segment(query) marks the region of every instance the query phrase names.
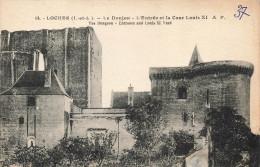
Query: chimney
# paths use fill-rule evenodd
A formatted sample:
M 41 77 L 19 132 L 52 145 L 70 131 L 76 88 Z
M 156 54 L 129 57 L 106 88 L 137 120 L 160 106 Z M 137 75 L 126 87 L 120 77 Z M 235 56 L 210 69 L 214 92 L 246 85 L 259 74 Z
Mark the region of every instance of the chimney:
M 130 83 L 130 86 L 128 88 L 128 105 L 133 107 L 134 95 L 134 89 L 131 85 Z

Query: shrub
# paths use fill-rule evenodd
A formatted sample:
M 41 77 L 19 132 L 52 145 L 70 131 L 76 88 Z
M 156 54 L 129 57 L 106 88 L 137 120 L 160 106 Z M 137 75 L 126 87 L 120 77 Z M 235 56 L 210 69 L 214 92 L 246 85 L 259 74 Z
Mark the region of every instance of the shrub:
M 188 154 L 190 150 L 194 148 L 195 141 L 194 140 L 194 135 L 192 134 L 190 134 L 186 131 L 181 130 L 179 131 L 170 131 L 169 133 L 169 137 L 174 139 L 176 143 L 176 147 L 175 154 L 178 155 L 186 155 Z
M 18 163 L 24 165 L 22 166 L 27 166 L 31 165 L 34 167 L 44 167 L 49 166 L 51 165 L 50 160 L 50 158 L 45 147 L 41 147 L 35 146 L 33 147 L 19 147 L 16 149 L 14 154 L 15 154 L 14 158 L 12 160 L 13 163 Z
M 163 130 L 165 129 L 165 125 L 164 121 L 162 117 L 162 103 L 158 101 L 150 101 L 141 106 L 136 108 L 134 107 L 129 107 L 126 112 L 127 116 L 126 117 L 127 121 L 126 126 L 127 131 L 131 134 L 136 141 L 134 147 L 134 152 L 137 154 L 141 154 L 140 157 L 144 157 L 145 162 L 147 160 L 149 164 L 152 156 L 153 156 L 154 152 L 154 148 L 156 148 L 160 142 L 160 139 L 163 134 Z
M 258 163 L 254 160 L 257 152 L 257 146 L 258 148 L 257 140 L 259 140 L 259 136 L 252 134 L 250 128 L 245 124 L 245 120 L 242 116 L 238 114 L 236 110 L 228 107 L 222 107 L 217 109 L 211 109 L 207 116 L 206 120 L 206 124 L 210 129 L 210 136 L 213 144 L 212 153 L 209 155 L 214 159 L 214 163 L 218 166 L 245 166 L 247 165 L 254 166 Z M 249 155 L 249 159 L 245 158 L 248 153 Z

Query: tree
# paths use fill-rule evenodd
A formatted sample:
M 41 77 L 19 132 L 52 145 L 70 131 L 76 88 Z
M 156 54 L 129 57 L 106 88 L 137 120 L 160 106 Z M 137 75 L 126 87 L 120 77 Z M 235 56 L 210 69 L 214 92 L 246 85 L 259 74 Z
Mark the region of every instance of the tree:
M 190 134 L 186 131 L 181 130 L 179 131 L 171 131 L 169 132 L 169 136 L 175 140 L 176 144 L 175 154 L 178 155 L 186 155 L 188 154 L 190 150 L 194 148 L 194 143 L 195 143 L 194 139 L 194 135 L 192 134 Z
M 79 161 L 77 162 L 81 163 L 81 166 L 88 166 L 88 164 L 93 160 L 93 156 L 94 144 L 88 139 L 90 138 L 74 138 L 73 143 L 73 148 L 74 160 Z
M 49 157 L 50 155 L 50 160 L 52 163 L 54 167 L 56 167 L 57 164 L 62 164 L 63 160 L 65 156 L 65 152 L 62 151 L 61 146 L 59 143 L 58 145 L 57 145 L 53 148 L 49 150 L 48 151 Z
M 47 148 L 46 150 L 45 147 L 32 146 L 34 147 L 18 147 L 15 151 L 15 157 L 12 159 L 13 163 L 18 163 L 24 165 L 22 166 L 27 166 L 31 165 L 34 167 L 42 167 L 49 166 L 51 165 L 49 159 L 50 161 L 50 158 L 47 152 Z
M 52 166 L 60 165 L 64 166 L 66 164 L 69 166 L 88 166 L 92 162 L 97 161 L 98 165 L 102 167 L 103 160 L 113 153 L 113 147 L 116 140 L 116 132 L 107 132 L 105 133 L 96 133 L 92 134 L 91 138 L 65 138 L 61 139 L 59 143 L 53 148 L 48 150 L 43 147 L 36 147 L 38 146 L 28 148 L 26 147 L 18 147 L 15 152 L 15 156 L 10 163 L 7 159 L 4 164 L 13 164 L 18 163 L 24 166 L 28 166 L 32 165 L 33 167 Z
M 206 137 L 207 135 L 207 128 L 205 126 L 198 132 L 200 137 Z
M 96 160 L 99 166 L 102 166 L 103 161 L 110 155 L 113 154 L 113 147 L 116 141 L 117 136 L 115 132 L 106 132 L 104 133 L 93 133 L 91 137 L 91 140 L 94 141 L 94 149 L 92 155 L 93 153 L 93 158 Z
M 234 109 L 227 107 L 223 107 L 216 109 L 211 109 L 206 118 L 206 124 L 210 129 L 210 136 L 212 141 L 213 147 L 212 154 L 209 156 L 213 156 L 214 162 L 217 166 L 238 166 L 244 159 L 243 157 L 248 153 L 252 155 L 257 151 L 251 151 L 255 149 L 253 147 L 257 148 L 257 136 L 251 133 L 250 129 L 245 123 L 245 119 L 240 115 Z M 250 163 L 251 159 L 247 162 L 242 163 Z
M 70 167 L 73 163 L 75 164 L 79 164 L 82 166 L 88 166 L 88 165 L 93 159 L 94 144 L 93 144 L 89 138 L 63 138 L 58 145 L 56 145 L 53 149 L 49 151 L 50 156 L 51 154 L 53 164 L 55 165 L 60 163 L 64 160 L 68 160 L 69 161 L 69 165 Z
M 126 112 L 126 128 L 129 133 L 133 135 L 133 137 L 136 141 L 135 140 L 134 150 L 136 150 L 136 152 L 141 152 L 146 159 L 148 159 L 148 163 L 150 164 L 150 162 L 153 150 L 159 143 L 162 135 L 165 128 L 165 123 L 162 117 L 162 102 L 157 101 L 153 101 L 147 102 L 147 103 L 140 107 L 134 108 L 136 107 L 129 107 Z
M 168 134 L 163 134 L 165 135 L 162 135 L 161 139 L 162 145 L 160 147 L 161 155 L 164 156 L 168 157 L 168 159 L 174 155 L 175 153 L 176 148 L 177 144 L 174 138 L 171 134 L 167 135 Z

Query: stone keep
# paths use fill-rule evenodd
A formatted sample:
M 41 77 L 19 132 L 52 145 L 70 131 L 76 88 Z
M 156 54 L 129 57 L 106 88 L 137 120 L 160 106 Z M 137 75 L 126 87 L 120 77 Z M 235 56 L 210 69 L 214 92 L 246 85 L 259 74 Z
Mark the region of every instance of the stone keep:
M 82 108 L 97 107 L 102 107 L 102 47 L 92 27 L 86 27 L 84 28 L 70 28 L 53 30 L 23 31 L 8 32 L 4 29 L 1 33 L 1 39 L 0 72 L 0 93 L 4 91 L 17 81 L 24 71 L 29 70 L 37 70 L 35 64 L 40 63 L 40 58 L 34 55 L 34 51 L 37 50 L 43 55 L 45 67 L 45 69 L 52 69 L 56 74 L 67 92 L 74 100 L 74 104 Z
M 133 144 L 133 140 L 124 128 L 125 120 L 125 109 L 101 108 L 102 73 L 101 46 L 92 28 L 88 27 L 86 28 L 71 28 L 60 30 L 51 30 L 29 31 L 14 32 L 2 31 L 1 38 L 0 71 L 0 167 L 2 161 L 6 158 L 13 156 L 14 151 L 17 146 L 44 146 L 47 148 L 51 148 L 57 144 L 62 137 L 79 137 L 83 138 L 88 137 L 93 133 L 110 131 L 114 131 L 118 134 L 116 143 L 113 148 L 118 155 L 125 149 L 130 149 Z
M 246 119 L 248 126 L 250 121 L 250 81 L 253 71 L 253 65 L 250 63 L 242 61 L 218 61 L 203 63 L 196 46 L 193 52 L 189 65 L 185 67 L 174 67 L 150 68 L 149 75 L 151 82 L 151 89 L 152 97 L 163 101 L 165 116 L 168 122 L 169 127 L 175 130 L 187 130 L 195 134 L 197 132 L 204 126 L 203 120 L 207 113 L 207 108 L 215 108 L 223 106 L 228 106 L 237 110 L 239 114 L 243 116 Z

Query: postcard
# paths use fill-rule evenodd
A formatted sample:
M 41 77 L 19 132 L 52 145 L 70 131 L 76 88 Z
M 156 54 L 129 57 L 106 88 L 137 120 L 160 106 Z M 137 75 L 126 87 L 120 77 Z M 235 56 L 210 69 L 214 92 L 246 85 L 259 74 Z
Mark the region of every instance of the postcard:
M 260 1 L 256 0 L 209 1 L 175 0 L 128 1 L 124 0 L 104 0 L 98 1 L 84 0 L 38 0 L 12 1 L 0 0 L 0 28 L 1 32 L 0 79 L 0 166 L 120 166 L 184 166 L 188 167 L 247 166 L 258 166 L 260 158 L 260 103 L 260 44 Z

